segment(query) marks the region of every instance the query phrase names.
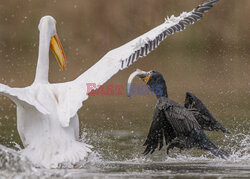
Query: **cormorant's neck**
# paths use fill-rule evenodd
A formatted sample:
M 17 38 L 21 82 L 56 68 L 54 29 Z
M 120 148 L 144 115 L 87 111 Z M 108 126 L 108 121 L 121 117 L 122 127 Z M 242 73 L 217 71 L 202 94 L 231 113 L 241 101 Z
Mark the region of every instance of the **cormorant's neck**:
M 155 94 L 158 100 L 160 97 L 164 97 L 168 98 L 167 88 L 165 83 L 165 81 L 163 85 L 162 83 L 162 86 L 160 88 L 158 93 L 155 93 Z
M 48 27 L 47 28 L 45 24 L 40 30 L 39 41 L 39 52 L 37 65 L 36 72 L 35 80 L 34 82 L 44 83 L 48 83 L 49 64 L 49 49 L 51 37 L 49 36 Z
M 158 99 L 161 97 L 168 97 L 167 88 L 166 84 L 164 79 L 157 79 L 155 82 L 154 80 L 154 84 L 150 85 L 151 92 L 152 91 L 153 91 L 157 98 Z

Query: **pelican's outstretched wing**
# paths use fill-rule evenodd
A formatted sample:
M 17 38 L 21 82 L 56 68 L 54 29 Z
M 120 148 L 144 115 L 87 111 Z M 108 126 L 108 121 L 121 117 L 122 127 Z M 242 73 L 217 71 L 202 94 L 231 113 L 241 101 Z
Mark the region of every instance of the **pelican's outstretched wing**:
M 89 92 L 87 88 L 88 85 L 97 88 L 108 80 L 119 71 L 124 69 L 128 67 L 136 61 L 137 59 L 145 56 L 155 49 L 167 36 L 183 30 L 187 27 L 185 26 L 192 24 L 201 19 L 204 13 L 212 8 L 213 6 L 218 0 L 209 0 L 204 3 L 200 5 L 196 8 L 189 12 L 183 12 L 177 17 L 172 16 L 166 19 L 164 23 L 156 27 L 148 32 L 129 42 L 125 44 L 118 48 L 111 50 L 94 65 L 76 79 L 73 81 L 66 83 L 60 84 L 60 89 L 65 96 L 65 93 L 69 93 L 70 103 L 71 108 L 70 117 L 74 115 L 81 106 L 83 101 L 87 99 L 88 97 L 87 93 Z M 62 87 L 65 86 L 66 88 Z
M 75 81 L 80 84 L 85 83 L 95 83 L 98 85 L 102 85 L 120 70 L 128 67 L 132 64 L 139 58 L 145 56 L 155 49 L 166 37 L 180 31 L 184 30 L 186 26 L 194 23 L 202 18 L 204 12 L 205 12 L 212 8 L 213 6 L 218 0 L 209 0 L 191 11 L 192 12 L 184 12 L 179 15 L 181 16 L 176 17 L 172 16 L 166 19 L 164 23 L 160 25 L 146 33 L 127 43 L 118 48 L 114 49 L 110 51 L 94 65 L 84 73 L 78 77 Z
M 9 98 L 14 102 L 19 105 L 28 105 L 32 106 L 38 110 L 40 112 L 44 114 L 48 114 L 49 113 L 45 106 L 43 106 L 35 100 L 34 96 L 36 96 L 36 98 L 39 98 L 39 96 L 34 94 L 35 91 L 30 88 L 31 87 L 21 88 L 12 88 L 6 85 L 2 84 L 0 84 L 0 95 L 3 95 Z

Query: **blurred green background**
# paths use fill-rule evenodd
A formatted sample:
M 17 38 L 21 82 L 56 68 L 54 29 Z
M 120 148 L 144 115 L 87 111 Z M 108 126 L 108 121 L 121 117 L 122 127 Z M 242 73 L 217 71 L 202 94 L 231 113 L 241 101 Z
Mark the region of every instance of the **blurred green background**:
M 8 1 L 0 0 L 0 82 L 13 87 L 22 87 L 32 84 L 34 77 L 38 52 L 38 24 L 41 17 L 45 15 L 51 15 L 57 20 L 57 31 L 65 51 L 68 63 L 65 71 L 60 70 L 54 57 L 50 53 L 50 82 L 62 82 L 72 80 L 96 63 L 105 53 L 131 40 L 164 22 L 164 17 L 172 15 L 178 16 L 182 11 L 189 11 L 204 1 L 196 0 L 89 0 L 54 0 L 46 1 L 24 0 L 14 0 Z M 214 115 L 227 127 L 233 131 L 237 130 L 248 133 L 250 126 L 249 118 L 250 114 L 250 25 L 249 21 L 250 13 L 250 0 L 219 0 L 221 1 L 198 22 L 190 26 L 184 31 L 170 36 L 154 51 L 145 58 L 141 59 L 129 68 L 120 72 L 105 84 L 118 84 L 126 85 L 128 75 L 137 68 L 147 71 L 152 69 L 160 71 L 164 76 L 168 86 L 169 97 L 183 104 L 186 92 L 190 91 L 197 95 L 207 106 Z M 156 100 L 154 96 L 132 96 L 132 99 L 127 99 L 125 89 L 122 96 L 93 96 L 84 102 L 83 106 L 79 113 L 81 126 L 95 131 L 102 130 L 124 130 L 139 131 L 145 137 L 151 121 Z M 10 145 L 10 141 L 19 142 L 16 126 L 15 105 L 8 99 L 0 96 L 0 144 Z M 137 84 L 142 84 L 139 80 L 135 80 Z

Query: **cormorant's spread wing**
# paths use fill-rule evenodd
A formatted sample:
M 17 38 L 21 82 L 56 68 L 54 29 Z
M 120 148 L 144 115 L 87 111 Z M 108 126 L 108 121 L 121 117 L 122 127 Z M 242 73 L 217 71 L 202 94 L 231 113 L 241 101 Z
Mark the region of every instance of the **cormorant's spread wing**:
M 159 149 L 161 149 L 163 145 L 163 136 L 165 136 L 165 141 L 167 146 L 174 138 L 179 137 L 183 137 L 188 136 L 194 131 L 198 131 L 202 128 L 200 126 L 190 111 L 170 99 L 165 97 L 162 97 L 158 99 L 155 110 L 153 119 L 146 142 L 145 143 L 146 148 L 144 152 L 144 154 L 148 154 L 150 151 L 152 154 L 159 145 Z
M 173 129 L 169 122 L 166 120 L 164 112 L 160 110 L 156 107 L 154 113 L 153 118 L 146 141 L 145 140 L 144 146 L 146 146 L 146 148 L 143 153 L 143 154 L 148 155 L 146 154 L 150 153 L 152 154 L 159 146 L 159 149 L 160 151 L 163 146 L 163 138 L 165 135 L 165 139 L 166 145 L 170 142 L 176 137 Z
M 230 133 L 227 129 L 223 127 L 221 123 L 212 115 L 205 105 L 200 99 L 190 92 L 187 92 L 186 95 L 184 107 L 191 111 L 200 125 L 201 125 L 202 129 L 211 131 L 215 130 L 219 131 L 219 130 L 225 133 Z
M 3 95 L 9 98 L 14 102 L 17 104 L 24 105 L 28 105 L 32 106 L 38 110 L 40 112 L 44 114 L 48 114 L 49 113 L 47 109 L 39 103 L 32 98 L 33 96 L 34 98 L 34 93 L 33 95 L 34 90 L 30 90 L 30 88 L 12 88 L 6 85 L 2 84 L 0 84 L 0 95 Z M 38 98 L 40 97 L 36 95 L 37 99 Z
M 102 85 L 114 75 L 119 71 L 124 69 L 128 67 L 136 61 L 137 59 L 145 56 L 155 49 L 167 36 L 183 30 L 187 27 L 185 26 L 192 24 L 201 19 L 204 13 L 213 7 L 213 5 L 219 0 L 209 0 L 204 3 L 191 11 L 187 13 L 183 12 L 180 16 L 176 17 L 172 16 L 166 19 L 165 22 L 146 33 L 127 43 L 118 48 L 111 50 L 94 65 L 76 79 L 73 81 L 61 84 L 54 85 L 62 92 L 62 96 L 67 94 L 69 101 L 65 99 L 65 103 L 70 103 L 70 109 L 67 111 L 63 111 L 70 117 L 74 116 L 78 110 L 82 106 L 82 102 L 88 98 L 88 94 L 91 89 L 97 89 L 101 85 Z M 64 126 L 66 126 L 69 121 L 65 122 Z
M 173 128 L 177 137 L 182 136 L 188 136 L 193 131 L 198 131 L 202 128 L 201 127 L 196 120 L 191 112 L 187 109 L 170 99 L 165 97 L 162 97 L 158 99 L 157 106 L 159 109 L 164 111 L 166 118 L 169 122 Z

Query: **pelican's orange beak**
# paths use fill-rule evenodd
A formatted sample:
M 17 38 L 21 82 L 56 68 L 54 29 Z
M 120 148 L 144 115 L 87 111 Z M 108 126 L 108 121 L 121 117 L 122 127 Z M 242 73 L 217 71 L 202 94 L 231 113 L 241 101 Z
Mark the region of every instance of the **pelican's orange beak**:
M 66 66 L 66 59 L 63 48 L 60 42 L 58 35 L 56 35 L 52 37 L 50 43 L 50 48 L 54 54 L 56 58 L 58 63 L 62 70 L 64 70 Z

